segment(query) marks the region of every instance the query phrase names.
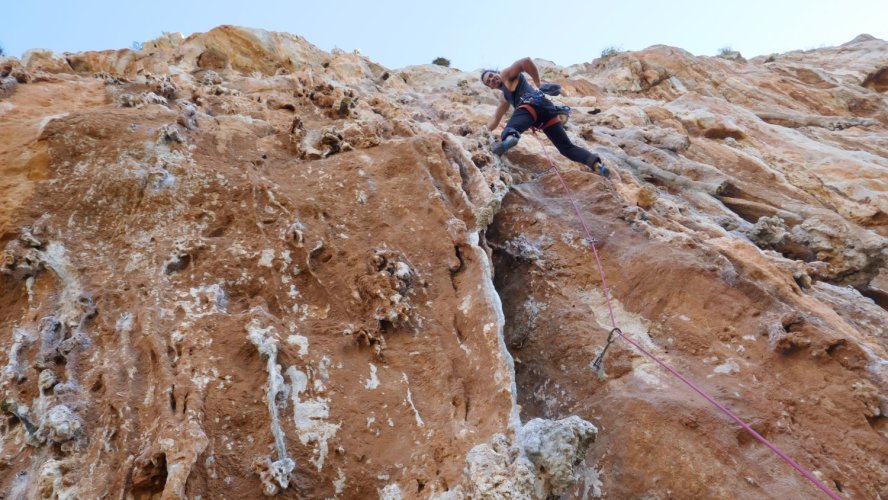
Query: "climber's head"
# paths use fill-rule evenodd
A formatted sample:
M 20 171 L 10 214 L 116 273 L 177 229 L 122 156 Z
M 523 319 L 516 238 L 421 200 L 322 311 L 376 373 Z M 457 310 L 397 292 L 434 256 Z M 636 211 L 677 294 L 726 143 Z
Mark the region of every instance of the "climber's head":
M 502 85 L 502 80 L 499 72 L 491 69 L 487 69 L 482 72 L 481 76 L 481 80 L 484 85 L 492 89 L 497 89 Z

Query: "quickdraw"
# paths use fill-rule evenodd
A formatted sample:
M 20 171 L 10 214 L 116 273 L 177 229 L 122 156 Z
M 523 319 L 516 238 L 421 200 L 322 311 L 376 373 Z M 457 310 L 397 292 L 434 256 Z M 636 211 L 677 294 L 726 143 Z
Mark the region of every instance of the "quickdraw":
M 613 328 L 608 335 L 605 346 L 593 362 L 592 365 L 595 371 L 599 373 L 603 373 L 602 369 L 602 365 L 605 355 L 607 351 L 610 346 L 616 339 L 615 333 L 618 333 L 621 337 L 624 333 L 618 328 Z

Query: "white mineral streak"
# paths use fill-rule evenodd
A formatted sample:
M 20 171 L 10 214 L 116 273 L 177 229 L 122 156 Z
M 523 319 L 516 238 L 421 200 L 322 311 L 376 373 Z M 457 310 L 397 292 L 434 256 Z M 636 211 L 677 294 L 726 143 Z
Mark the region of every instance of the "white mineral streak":
M 712 371 L 717 374 L 733 374 L 739 372 L 740 369 L 735 360 L 729 360 L 717 366 Z
M 264 249 L 261 253 L 259 262 L 258 263 L 259 266 L 263 267 L 272 268 L 273 260 L 275 256 L 274 250 L 270 249 Z
M 286 372 L 290 380 L 294 420 L 300 441 L 304 445 L 310 443 L 317 443 L 311 461 L 320 472 L 328 452 L 328 441 L 334 437 L 341 425 L 329 423 L 329 400 L 318 396 L 305 400 L 301 400 L 301 395 L 308 387 L 308 376 L 291 365 Z
M 379 380 L 377 376 L 377 368 L 374 364 L 370 363 L 369 366 L 370 374 L 368 378 L 365 382 L 365 389 L 374 389 L 378 388 L 380 384 Z
M 289 335 L 286 340 L 288 344 L 292 345 L 296 345 L 300 348 L 298 353 L 300 357 L 305 356 L 308 352 L 308 341 L 307 337 L 299 335 Z
M 277 363 L 277 355 L 278 341 L 276 332 L 273 326 L 262 327 L 258 319 L 254 317 L 247 326 L 248 338 L 257 348 L 262 358 L 266 361 L 268 374 L 268 382 L 266 390 L 267 405 L 271 416 L 271 429 L 274 439 L 278 459 L 270 463 L 271 473 L 282 489 L 286 489 L 289 484 L 290 473 L 295 469 L 295 462 L 287 455 L 286 442 L 279 418 L 277 400 L 278 394 L 286 392 L 283 376 L 281 374 L 281 367 Z
M 40 252 L 40 256 L 47 266 L 53 270 L 63 285 L 61 304 L 60 319 L 66 324 L 83 314 L 78 306 L 79 299 L 83 296 L 84 290 L 79 281 L 76 269 L 69 259 L 64 245 L 53 241 L 48 244 L 44 252 Z
M 389 484 L 379 490 L 379 500 L 401 500 L 402 498 L 401 492 L 399 486 L 396 484 Z
M 188 293 L 192 300 L 190 304 L 186 302 L 179 302 L 176 304 L 185 307 L 187 312 L 196 318 L 200 318 L 209 314 L 226 312 L 228 298 L 221 284 L 215 283 L 194 288 L 190 288 Z
M 337 468 L 338 475 L 337 479 L 333 483 L 336 495 L 338 495 L 344 491 L 346 486 L 346 477 L 344 472 L 341 468 Z
M 21 328 L 13 328 L 12 334 L 13 342 L 8 353 L 8 361 L 4 371 L 4 377 L 12 378 L 18 381 L 24 377 L 24 367 L 22 362 L 19 358 L 34 342 L 34 337 L 27 329 Z
M 416 425 L 422 428 L 425 424 L 413 402 L 411 391 L 409 385 L 409 380 L 407 374 L 402 372 L 402 380 L 406 387 L 406 395 L 405 402 L 412 410 L 414 414 Z

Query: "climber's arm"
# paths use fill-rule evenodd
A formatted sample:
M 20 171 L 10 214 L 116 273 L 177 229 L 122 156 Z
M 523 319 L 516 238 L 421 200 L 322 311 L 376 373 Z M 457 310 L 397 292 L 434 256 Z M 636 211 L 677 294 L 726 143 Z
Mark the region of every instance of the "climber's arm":
M 510 105 L 501 94 L 500 96 L 499 103 L 497 107 L 494 115 L 488 123 L 487 128 L 491 131 L 495 130 L 504 116 L 508 110 Z
M 538 69 L 530 58 L 526 57 L 517 61 L 500 73 L 502 80 L 507 83 L 508 88 L 512 87 L 511 83 L 517 78 L 521 72 L 526 72 L 532 79 L 535 85 L 538 89 L 541 84 Z

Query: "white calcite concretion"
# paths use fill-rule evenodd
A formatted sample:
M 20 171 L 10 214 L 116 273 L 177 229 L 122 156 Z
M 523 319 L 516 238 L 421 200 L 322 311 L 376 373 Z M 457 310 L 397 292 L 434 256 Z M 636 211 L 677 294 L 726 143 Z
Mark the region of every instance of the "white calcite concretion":
M 380 384 L 377 374 L 377 366 L 371 363 L 369 365 L 369 377 L 365 380 L 364 388 L 372 390 L 378 388 Z
M 396 484 L 390 484 L 385 486 L 379 490 L 379 500 L 401 500 L 402 498 L 400 487 Z
M 476 446 L 467 454 L 462 483 L 448 492 L 432 496 L 437 500 L 488 499 L 543 499 L 561 496 L 577 478 L 587 451 L 597 434 L 597 427 L 575 415 L 558 421 L 534 418 L 520 429 L 517 443 L 512 444 L 505 435 L 499 434 L 493 436 L 490 441 Z
M 62 443 L 75 438 L 80 434 L 84 426 L 82 420 L 74 412 L 64 405 L 58 405 L 49 409 L 45 416 L 38 434 L 44 435 L 53 442 L 58 443 Z
M 464 475 L 467 485 L 467 495 L 459 498 L 499 499 L 530 499 L 536 496 L 536 475 L 534 466 L 517 448 L 513 448 L 505 436 L 497 433 L 491 440 L 490 444 L 482 444 L 475 447 L 467 454 Z
M 286 339 L 287 343 L 291 345 L 295 345 L 299 347 L 299 351 L 298 353 L 300 357 L 304 356 L 308 354 L 308 341 L 307 337 L 299 335 L 289 335 Z
M 534 419 L 525 424 L 522 430 L 521 442 L 525 453 L 536 468 L 537 474 L 536 487 L 538 498 L 547 498 L 552 495 L 560 496 L 574 480 L 574 470 L 585 457 L 587 449 L 595 439 L 598 431 L 595 426 L 577 416 L 572 416 L 564 419 L 555 421 L 542 419 Z
M 65 477 L 65 472 L 71 468 L 72 464 L 66 460 L 49 459 L 40 466 L 36 479 L 36 486 L 31 492 L 34 498 L 50 498 L 56 500 L 74 500 L 80 497 L 80 493 L 76 487 L 70 484 Z M 33 498 L 29 496 L 26 498 Z
M 290 380 L 294 422 L 300 441 L 303 445 L 311 443 L 316 443 L 313 457 L 311 461 L 319 471 L 323 468 L 328 451 L 328 442 L 333 438 L 341 425 L 328 422 L 329 414 L 329 400 L 319 396 L 304 400 L 301 395 L 308 387 L 308 378 L 305 373 L 291 366 L 287 370 L 287 374 Z
M 8 352 L 8 360 L 3 372 L 4 378 L 10 378 L 18 381 L 24 377 L 23 369 L 24 371 L 23 360 L 19 359 L 34 342 L 34 337 L 29 330 L 22 328 L 13 328 L 13 342 Z
M 48 267 L 52 269 L 63 285 L 61 304 L 60 318 L 65 324 L 77 322 L 82 313 L 78 305 L 78 301 L 83 295 L 84 290 L 75 267 L 70 260 L 64 245 L 60 242 L 52 241 L 47 246 L 45 251 L 41 253 L 41 257 Z

